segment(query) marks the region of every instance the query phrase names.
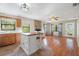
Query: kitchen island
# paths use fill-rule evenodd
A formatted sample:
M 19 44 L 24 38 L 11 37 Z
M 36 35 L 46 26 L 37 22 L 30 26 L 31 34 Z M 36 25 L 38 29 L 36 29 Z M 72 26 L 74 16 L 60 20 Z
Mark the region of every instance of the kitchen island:
M 42 43 L 41 40 L 41 35 L 43 34 L 39 34 L 33 33 L 34 34 L 30 33 L 22 33 L 21 45 L 21 49 L 22 47 L 23 49 L 26 53 L 27 55 L 31 55 L 32 54 L 38 50 L 41 49 L 42 45 L 40 44 Z

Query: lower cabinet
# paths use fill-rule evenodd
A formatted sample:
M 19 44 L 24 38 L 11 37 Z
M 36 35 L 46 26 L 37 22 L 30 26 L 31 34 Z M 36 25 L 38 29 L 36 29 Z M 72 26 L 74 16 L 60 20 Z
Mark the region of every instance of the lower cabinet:
M 0 46 L 3 46 L 11 44 L 16 43 L 16 34 L 0 34 Z
M 40 45 L 37 43 L 40 43 L 40 39 L 37 39 L 38 35 L 34 35 L 30 36 L 22 34 L 21 45 L 21 46 L 23 49 L 27 54 L 28 55 L 30 55 L 37 51 L 37 50 L 41 48 L 40 47 L 41 43 Z

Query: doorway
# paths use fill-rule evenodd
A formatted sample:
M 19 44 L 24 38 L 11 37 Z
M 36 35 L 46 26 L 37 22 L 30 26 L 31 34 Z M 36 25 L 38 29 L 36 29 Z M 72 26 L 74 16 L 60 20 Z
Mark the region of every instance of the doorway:
M 46 36 L 51 35 L 53 34 L 52 28 L 52 24 L 51 23 L 48 23 L 44 24 L 44 31 L 45 35 L 48 35 Z

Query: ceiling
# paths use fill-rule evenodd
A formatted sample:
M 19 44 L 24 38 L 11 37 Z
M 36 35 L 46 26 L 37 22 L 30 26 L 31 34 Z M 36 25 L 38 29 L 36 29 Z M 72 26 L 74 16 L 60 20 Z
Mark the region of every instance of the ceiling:
M 77 6 L 73 7 L 72 4 L 73 3 L 29 3 L 30 5 L 29 6 L 29 10 L 27 12 L 22 10 L 21 8 L 20 10 L 20 6 L 19 8 L 18 3 L 0 3 L 0 12 L 9 14 L 19 16 L 25 17 L 33 19 L 43 20 L 44 21 L 48 21 L 51 16 L 61 17 L 60 18 L 60 19 L 64 19 L 65 20 L 69 18 L 78 17 L 79 15 L 79 6 Z

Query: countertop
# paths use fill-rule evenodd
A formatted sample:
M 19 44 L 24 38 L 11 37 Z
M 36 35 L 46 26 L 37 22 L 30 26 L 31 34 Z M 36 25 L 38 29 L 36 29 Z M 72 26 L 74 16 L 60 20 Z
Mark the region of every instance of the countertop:
M 11 34 L 18 33 L 22 33 L 22 31 L 21 30 L 17 30 L 9 31 L 1 31 L 0 29 L 0 34 Z
M 0 34 L 12 34 L 19 33 L 24 35 L 31 36 L 35 35 L 44 34 L 40 32 L 40 33 L 35 32 L 25 33 L 18 31 L 0 31 Z
M 16 33 L 20 33 L 22 32 L 10 31 L 5 31 L 7 32 L 3 31 L 5 32 L 0 32 L 0 34 L 12 34 Z
M 39 35 L 40 34 L 44 34 L 42 33 L 21 33 L 28 36 Z

